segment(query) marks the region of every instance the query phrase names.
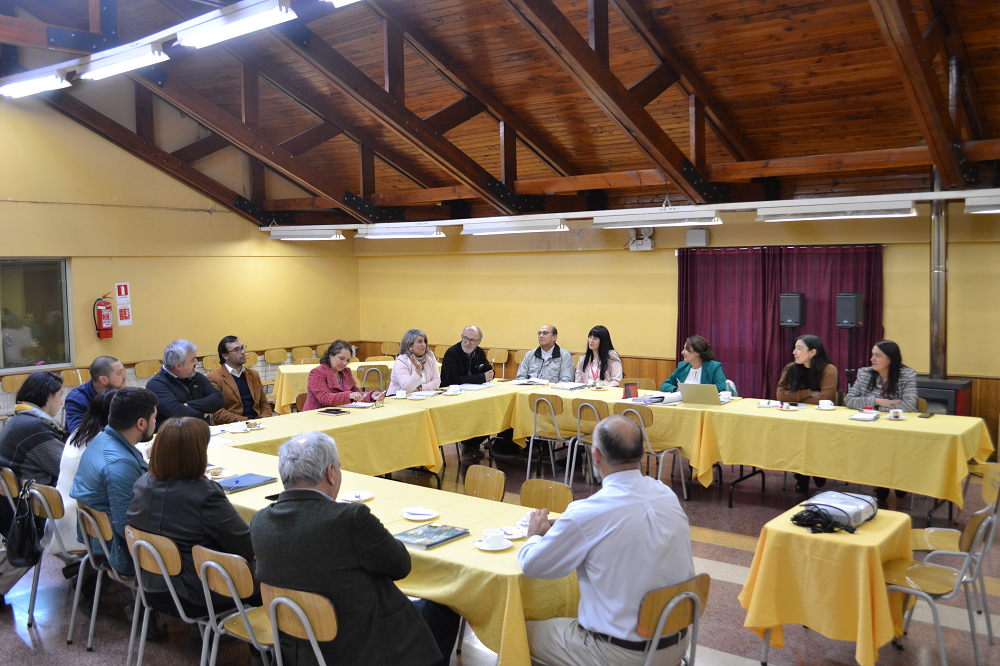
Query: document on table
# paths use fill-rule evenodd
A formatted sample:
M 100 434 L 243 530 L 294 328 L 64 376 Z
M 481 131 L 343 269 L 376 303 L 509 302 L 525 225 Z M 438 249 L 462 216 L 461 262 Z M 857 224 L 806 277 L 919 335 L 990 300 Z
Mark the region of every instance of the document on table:
M 681 394 L 678 392 L 652 392 L 640 397 L 624 399 L 618 402 L 640 405 L 675 405 L 681 403 Z
M 417 396 L 426 398 L 435 396 L 444 392 L 439 390 L 426 390 L 420 391 L 413 392 L 408 395 L 412 396 Z
M 879 417 L 879 412 L 875 411 L 860 411 L 848 417 L 851 420 L 869 422 L 877 420 Z
M 482 384 L 461 384 L 457 387 L 466 391 L 477 391 L 489 388 L 496 385 L 488 383 Z
M 514 380 L 509 383 L 512 385 L 548 385 L 549 381 L 541 378 L 530 378 L 528 379 L 520 379 Z
M 375 402 L 351 402 L 340 406 L 346 408 L 369 408 L 375 405 Z
M 580 390 L 586 387 L 587 385 L 583 383 L 575 382 L 561 382 L 552 385 L 552 388 L 564 390 Z

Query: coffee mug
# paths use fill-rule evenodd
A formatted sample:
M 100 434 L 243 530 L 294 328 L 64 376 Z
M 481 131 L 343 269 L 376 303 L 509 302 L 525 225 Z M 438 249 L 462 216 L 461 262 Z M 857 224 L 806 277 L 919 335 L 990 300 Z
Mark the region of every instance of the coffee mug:
M 729 391 L 721 391 L 719 394 L 720 400 L 731 400 L 732 398 L 732 393 Z
M 502 529 L 494 528 L 482 530 L 482 540 L 487 547 L 493 548 L 497 548 L 503 545 L 504 537 L 504 533 Z
M 399 390 L 395 393 L 395 397 L 401 399 L 406 397 L 406 391 L 404 390 Z
M 235 422 L 230 426 L 230 430 L 234 432 L 245 432 L 248 428 L 245 422 Z
M 823 409 L 833 409 L 834 405 L 833 401 L 829 400 L 819 400 L 819 407 Z
M 889 413 L 891 419 L 900 419 L 904 418 L 902 409 L 891 409 Z

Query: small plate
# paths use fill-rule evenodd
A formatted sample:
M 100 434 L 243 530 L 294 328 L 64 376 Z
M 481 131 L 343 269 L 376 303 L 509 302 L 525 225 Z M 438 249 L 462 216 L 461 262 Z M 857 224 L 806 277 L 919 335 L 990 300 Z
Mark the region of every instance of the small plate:
M 796 406 L 790 406 L 786 408 L 778 407 L 778 411 L 790 412 L 791 411 L 798 411 L 799 408 Z
M 462 395 L 464 391 L 458 390 L 460 391 L 453 392 L 447 391 L 449 392 L 445 392 L 441 395 L 450 396 Z
M 604 391 L 608 390 L 608 386 L 593 386 L 595 387 L 590 387 L 590 390 L 599 391 Z
M 821 411 L 832 411 L 836 410 L 836 407 L 830 407 L 826 408 L 818 406 L 815 408 Z
M 409 395 L 406 399 L 411 400 L 417 401 L 426 399 L 426 396 Z
M 215 481 L 228 479 L 239 475 L 239 472 L 237 470 L 229 469 L 224 469 L 220 475 L 214 476 L 209 476 L 210 479 Z
M 342 491 L 340 495 L 339 499 L 353 503 L 364 502 L 370 499 L 374 496 L 373 492 L 367 491 Z
M 906 420 L 906 416 L 896 417 L 886 416 L 887 420 L 898 421 L 902 420 Z
M 475 541 L 474 543 L 475 547 L 482 551 L 491 552 L 495 552 L 505 550 L 509 548 L 513 545 L 512 541 L 505 539 L 500 547 L 490 547 L 486 545 L 484 541 Z
M 401 514 L 408 520 L 420 522 L 425 522 L 433 520 L 439 516 L 439 514 L 436 510 L 429 513 L 419 513 L 415 514 L 404 511 L 406 510 L 401 510 Z
M 527 538 L 527 531 L 519 526 L 506 526 L 501 528 L 500 528 L 504 533 L 505 537 L 510 540 L 517 540 Z

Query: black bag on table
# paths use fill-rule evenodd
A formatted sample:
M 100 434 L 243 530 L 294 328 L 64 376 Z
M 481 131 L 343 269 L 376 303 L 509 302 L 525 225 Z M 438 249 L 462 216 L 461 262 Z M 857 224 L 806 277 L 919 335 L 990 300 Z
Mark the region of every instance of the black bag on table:
M 34 483 L 34 479 L 24 481 L 15 504 L 14 518 L 8 534 L 6 547 L 7 561 L 10 566 L 22 568 L 29 568 L 38 564 L 42 555 L 41 534 L 31 509 L 29 488 Z

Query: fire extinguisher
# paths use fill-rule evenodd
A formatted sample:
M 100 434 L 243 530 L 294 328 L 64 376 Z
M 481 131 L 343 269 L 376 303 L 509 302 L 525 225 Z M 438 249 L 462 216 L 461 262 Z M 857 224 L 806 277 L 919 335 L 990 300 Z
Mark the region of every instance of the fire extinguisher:
M 93 312 L 95 326 L 99 339 L 111 338 L 113 336 L 112 323 L 112 306 L 108 299 L 110 292 L 95 300 Z

